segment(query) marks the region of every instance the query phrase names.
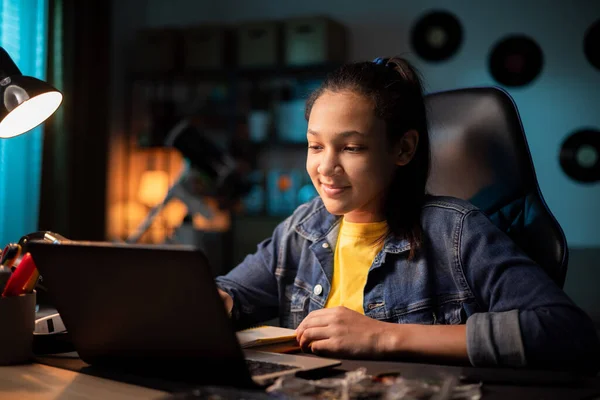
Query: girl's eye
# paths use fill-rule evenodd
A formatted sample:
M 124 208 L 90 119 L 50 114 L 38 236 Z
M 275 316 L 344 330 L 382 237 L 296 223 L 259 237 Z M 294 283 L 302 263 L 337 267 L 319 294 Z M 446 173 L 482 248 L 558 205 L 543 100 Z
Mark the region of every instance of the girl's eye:
M 365 147 L 355 146 L 348 146 L 344 149 L 348 152 L 353 153 L 357 153 L 365 149 L 363 148 Z
M 357 153 L 362 151 L 366 148 L 362 146 L 347 146 L 343 148 L 343 150 L 349 153 Z M 323 149 L 323 146 L 319 145 L 310 145 L 309 144 L 308 149 L 315 151 L 319 151 Z

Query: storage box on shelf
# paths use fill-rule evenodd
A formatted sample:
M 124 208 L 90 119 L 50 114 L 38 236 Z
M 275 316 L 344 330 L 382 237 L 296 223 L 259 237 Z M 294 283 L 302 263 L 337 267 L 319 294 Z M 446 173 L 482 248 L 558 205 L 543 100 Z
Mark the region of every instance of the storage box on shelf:
M 183 63 L 183 69 L 187 72 L 199 72 L 212 69 L 217 70 L 221 69 L 233 63 L 233 56 L 232 52 L 233 46 L 231 29 L 223 25 L 199 25 L 187 27 L 182 30 L 183 48 L 184 52 Z
M 303 66 L 319 64 L 336 63 L 343 63 L 347 58 L 347 35 L 346 28 L 338 22 L 324 16 L 319 16 L 315 17 L 305 17 L 288 19 L 283 22 L 283 31 L 284 63 L 288 66 Z
M 173 28 L 162 28 L 158 29 L 144 29 L 137 32 L 134 42 L 130 60 L 131 70 L 135 73 L 173 73 L 181 63 L 181 48 L 180 31 Z
M 278 65 L 281 59 L 280 54 L 281 44 L 280 23 L 276 21 L 257 22 L 240 23 L 236 29 L 237 35 L 237 66 L 244 68 L 250 68 L 273 67 Z

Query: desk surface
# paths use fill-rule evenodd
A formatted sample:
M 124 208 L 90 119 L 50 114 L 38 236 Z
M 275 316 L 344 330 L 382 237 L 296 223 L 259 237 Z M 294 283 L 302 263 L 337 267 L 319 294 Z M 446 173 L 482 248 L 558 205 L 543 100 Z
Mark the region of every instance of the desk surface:
M 354 370 L 360 367 L 365 367 L 368 373 L 373 375 L 386 372 L 401 372 L 403 376 L 410 378 L 446 374 L 464 375 L 465 371 L 478 374 L 494 381 L 490 383 L 484 382 L 482 389 L 483 399 L 507 399 L 515 400 L 536 398 L 551 399 L 600 399 L 600 378 L 573 379 L 573 375 L 561 373 L 526 371 L 512 371 L 502 373 L 497 370 L 410 363 L 346 360 L 336 370 L 340 373 Z M 124 382 L 36 363 L 23 365 L 0 367 L 0 399 L 61 399 L 65 398 L 90 399 L 131 399 L 135 398 L 158 399 L 168 396 L 168 392 L 152 389 L 147 386 L 140 386 Z M 517 376 L 518 380 L 510 383 Z
M 467 376 L 476 381 L 482 381 L 482 399 L 526 400 L 535 399 L 555 400 L 574 399 L 600 400 L 600 376 L 586 378 L 574 373 L 558 371 L 539 371 L 465 367 L 412 363 L 371 361 L 345 360 L 340 367 L 349 371 L 364 366 L 371 375 L 394 371 L 400 371 L 405 378 L 417 378 L 427 376 L 437 376 L 448 374 L 462 377 Z
M 0 366 L 0 399 L 29 399 L 34 400 L 41 399 L 45 400 L 52 399 L 109 399 L 113 400 L 130 399 L 159 399 L 165 397 L 165 392 L 128 384 L 40 364 L 34 363 L 16 366 Z

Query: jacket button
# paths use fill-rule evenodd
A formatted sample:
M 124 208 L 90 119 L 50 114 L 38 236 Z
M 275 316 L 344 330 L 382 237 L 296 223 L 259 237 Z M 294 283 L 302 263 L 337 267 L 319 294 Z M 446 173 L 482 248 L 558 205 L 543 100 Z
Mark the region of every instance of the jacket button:
M 314 288 L 313 290 L 314 294 L 318 296 L 322 294 L 323 290 L 322 286 L 319 284 L 317 284 Z
M 322 244 L 322 247 L 326 249 L 329 248 L 329 244 L 325 242 L 325 243 Z

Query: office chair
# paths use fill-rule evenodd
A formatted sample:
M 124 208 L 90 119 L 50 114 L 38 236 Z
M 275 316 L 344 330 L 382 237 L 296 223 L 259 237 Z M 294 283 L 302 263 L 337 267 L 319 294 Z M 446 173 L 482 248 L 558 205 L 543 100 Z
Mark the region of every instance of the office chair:
M 562 289 L 567 272 L 568 252 L 565 234 L 545 202 L 538 184 L 532 160 L 517 108 L 509 94 L 499 87 L 482 87 L 452 90 L 428 94 L 426 100 L 428 113 L 432 160 L 430 177 L 427 186 L 428 193 L 435 195 L 448 195 L 468 200 L 480 209 L 502 230 L 509 235 L 524 252 L 542 267 Z

